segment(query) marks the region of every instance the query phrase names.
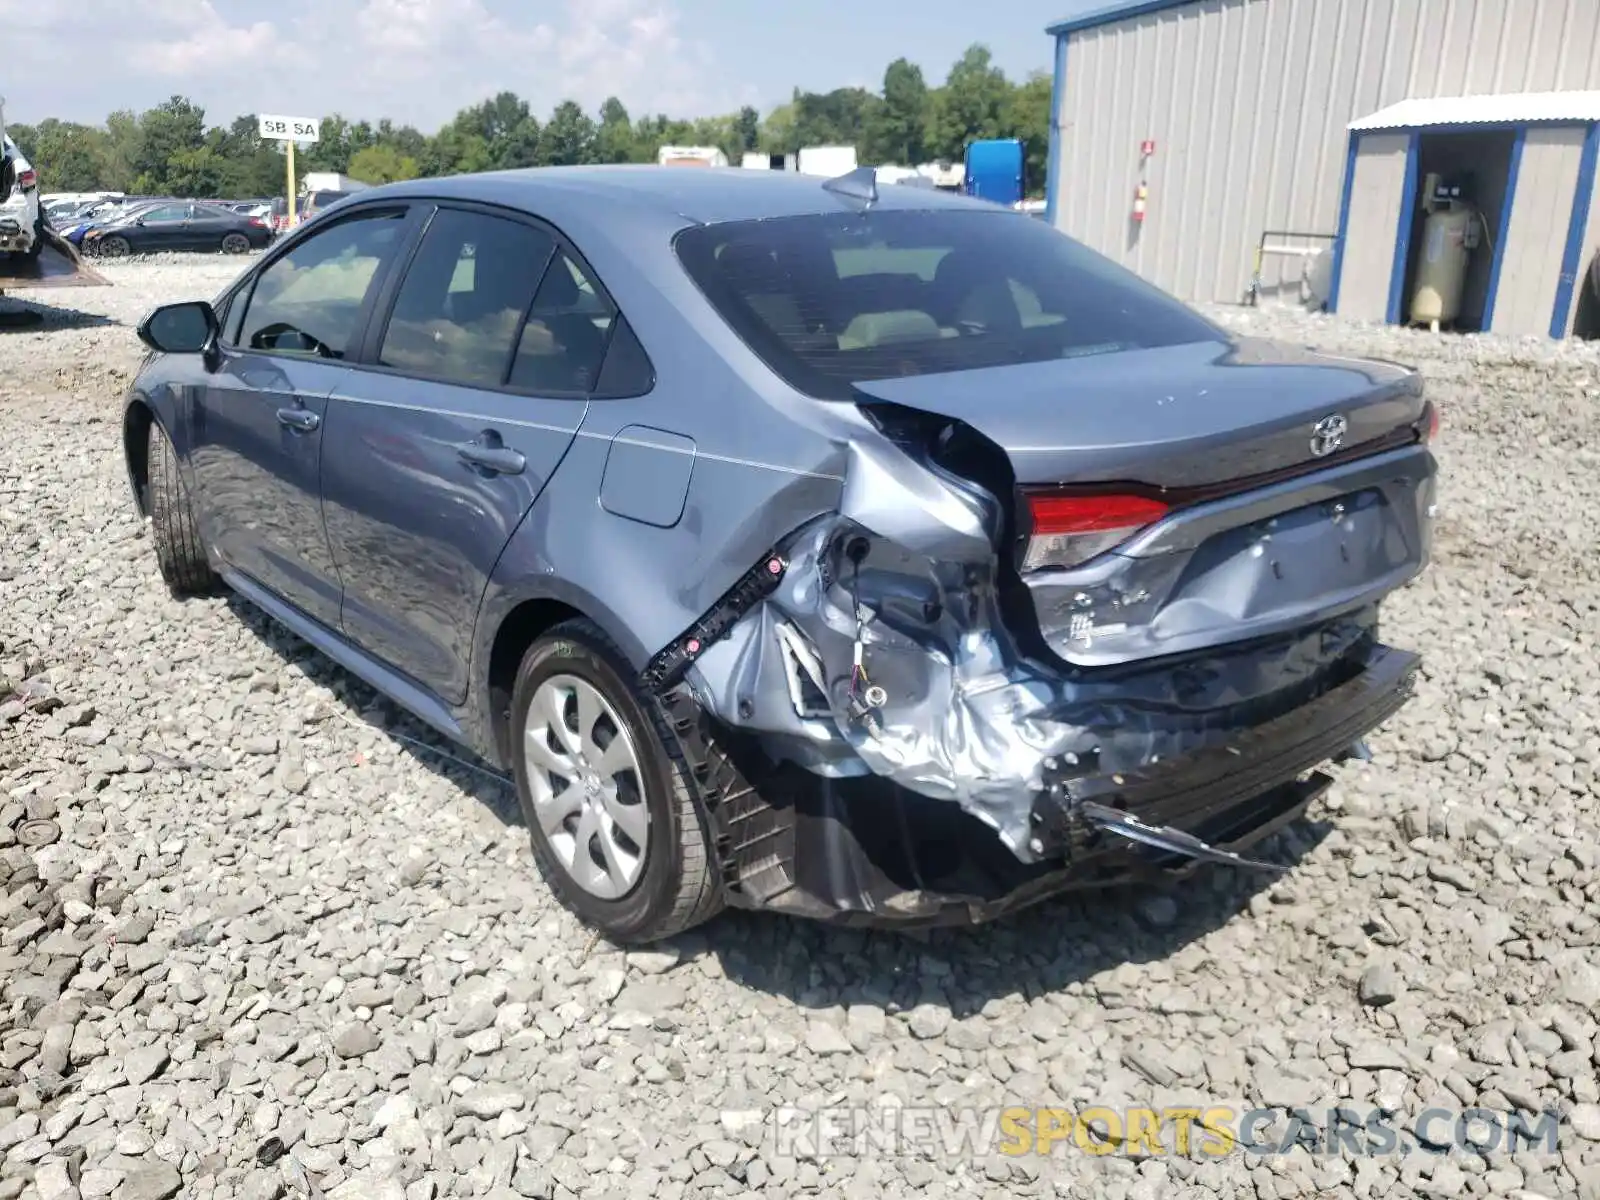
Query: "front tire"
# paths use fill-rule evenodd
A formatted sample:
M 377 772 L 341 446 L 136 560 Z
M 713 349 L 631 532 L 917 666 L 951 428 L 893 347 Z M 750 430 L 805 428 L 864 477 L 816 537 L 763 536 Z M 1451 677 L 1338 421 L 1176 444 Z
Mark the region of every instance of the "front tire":
M 148 431 L 148 505 L 152 526 L 154 547 L 162 577 L 173 594 L 180 597 L 208 592 L 216 586 L 217 578 L 207 561 L 192 508 L 180 472 L 174 447 L 159 422 L 152 420 Z
M 723 905 L 707 828 L 692 790 L 691 776 L 653 700 L 636 689 L 625 658 L 594 623 L 578 618 L 557 626 L 530 646 L 518 671 L 511 708 L 512 762 L 519 799 L 538 869 L 557 899 L 580 920 L 619 944 L 639 944 L 669 937 L 710 919 Z
M 120 235 L 111 235 L 94 242 L 98 254 L 105 257 L 116 258 L 124 258 L 129 256 L 132 251 L 131 243 L 124 237 Z

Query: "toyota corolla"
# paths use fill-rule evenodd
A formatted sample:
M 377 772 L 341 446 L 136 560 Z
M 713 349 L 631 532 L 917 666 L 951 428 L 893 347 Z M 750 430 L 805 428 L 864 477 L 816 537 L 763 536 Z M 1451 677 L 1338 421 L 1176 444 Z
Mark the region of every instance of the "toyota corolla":
M 1325 764 L 1350 754 L 1406 700 L 1419 659 L 1380 640 L 1379 603 L 1426 567 L 1432 534 L 1436 414 L 1413 370 L 1237 337 L 1032 216 L 929 190 L 877 186 L 869 169 L 830 182 L 783 173 L 608 167 L 493 173 L 375 187 L 285 239 L 216 299 L 162 306 L 139 326 L 151 354 L 127 397 L 126 465 L 166 583 L 179 594 L 230 587 L 394 701 L 514 776 L 537 864 L 560 901 L 608 936 L 629 943 L 672 935 L 732 903 L 849 923 L 981 921 L 1063 890 L 1184 872 L 1202 861 L 1283 870 L 1251 855 L 1329 785 Z

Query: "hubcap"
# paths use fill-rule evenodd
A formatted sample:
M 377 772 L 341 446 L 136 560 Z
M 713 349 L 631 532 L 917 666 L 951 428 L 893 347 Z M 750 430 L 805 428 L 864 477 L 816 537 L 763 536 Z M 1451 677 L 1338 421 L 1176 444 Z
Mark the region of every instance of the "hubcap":
M 649 814 L 644 800 L 642 775 L 634 745 L 615 710 L 594 686 L 574 676 L 560 674 L 540 683 L 530 703 L 524 730 L 523 745 L 535 816 L 558 861 L 578 885 L 597 898 L 616 899 L 628 893 L 642 873 L 649 842 Z

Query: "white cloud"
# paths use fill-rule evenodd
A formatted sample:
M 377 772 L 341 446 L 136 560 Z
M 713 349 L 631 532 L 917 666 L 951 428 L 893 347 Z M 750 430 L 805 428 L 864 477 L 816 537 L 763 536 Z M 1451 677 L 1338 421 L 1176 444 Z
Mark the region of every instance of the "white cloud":
M 246 0 L 81 0 L 68 4 L 23 0 L 0 0 L 0 29 L 6 30 L 7 70 L 0 84 L 11 120 L 26 122 L 51 115 L 96 121 L 115 108 L 146 108 L 178 92 L 203 105 L 213 123 L 261 110 L 315 117 L 337 111 L 354 118 L 390 117 L 431 131 L 463 107 L 506 89 L 525 97 L 542 117 L 561 99 L 575 99 L 592 113 L 606 96 L 617 94 L 632 111 L 693 115 L 730 110 L 755 94 L 750 81 L 719 78 L 706 45 L 683 31 L 672 0 L 281 0 L 270 6 Z

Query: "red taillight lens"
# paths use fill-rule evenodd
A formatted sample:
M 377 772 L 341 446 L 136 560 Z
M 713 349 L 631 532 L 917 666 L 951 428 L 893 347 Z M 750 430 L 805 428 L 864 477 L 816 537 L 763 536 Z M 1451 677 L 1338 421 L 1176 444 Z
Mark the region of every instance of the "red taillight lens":
M 1439 433 L 1441 422 L 1440 410 L 1437 403 L 1431 402 L 1427 405 L 1426 424 L 1423 439 L 1425 443 L 1433 441 Z
M 1082 495 L 1032 494 L 1027 497 L 1034 527 L 1021 570 L 1071 567 L 1084 562 L 1127 540 L 1137 531 L 1161 519 L 1168 511 L 1166 504 L 1143 497 L 1117 494 Z
M 255 227 L 262 228 L 267 228 L 267 222 L 261 218 L 257 217 L 254 217 L 249 219 L 249 224 Z
M 28 190 L 33 188 L 37 185 L 38 179 L 36 171 L 30 170 L 26 170 L 19 173 L 17 177 L 17 183 L 24 190 Z

